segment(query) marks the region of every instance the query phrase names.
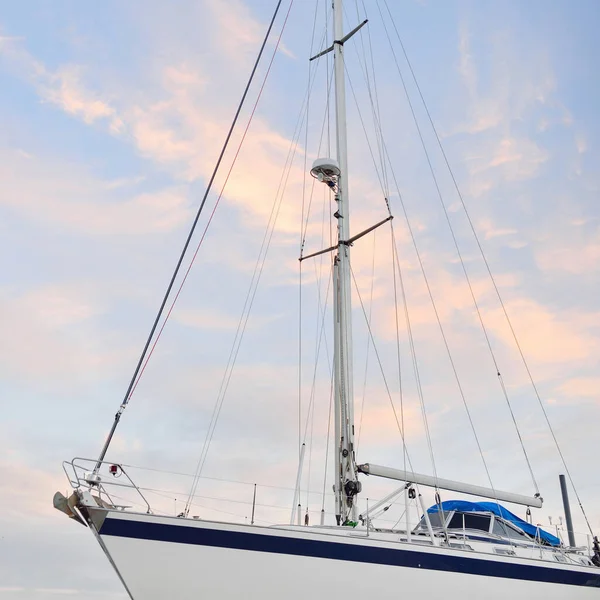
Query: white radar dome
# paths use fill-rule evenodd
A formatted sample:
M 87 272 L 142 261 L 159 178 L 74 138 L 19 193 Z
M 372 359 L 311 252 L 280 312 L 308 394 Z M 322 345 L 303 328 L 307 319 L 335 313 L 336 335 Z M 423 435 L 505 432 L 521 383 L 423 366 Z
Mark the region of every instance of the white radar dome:
M 320 158 L 315 160 L 311 169 L 311 175 L 321 181 L 330 179 L 333 177 L 339 177 L 340 173 L 339 165 L 336 160 L 329 158 Z

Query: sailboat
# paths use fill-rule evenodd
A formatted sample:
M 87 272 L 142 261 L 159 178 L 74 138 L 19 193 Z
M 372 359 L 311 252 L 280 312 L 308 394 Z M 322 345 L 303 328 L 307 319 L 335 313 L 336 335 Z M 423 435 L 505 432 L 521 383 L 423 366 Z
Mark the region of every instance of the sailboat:
M 529 496 L 413 472 L 409 469 L 357 462 L 355 440 L 352 341 L 350 247 L 355 241 L 390 220 L 391 216 L 358 234 L 351 235 L 346 131 L 345 46 L 365 22 L 345 34 L 343 23 L 343 0 L 333 0 L 333 44 L 316 56 L 333 53 L 337 156 L 317 159 L 310 170 L 312 177 L 329 189 L 334 201 L 338 236 L 333 246 L 318 252 L 333 255 L 334 331 L 334 504 L 335 524 L 301 524 L 300 510 L 291 523 L 267 527 L 252 523 L 228 523 L 189 516 L 189 510 L 170 516 L 156 514 L 124 465 L 107 461 L 106 454 L 174 282 L 173 277 L 130 386 L 98 459 L 75 459 L 66 463 L 74 490 L 68 498 L 57 492 L 54 506 L 91 530 L 131 599 L 261 598 L 293 599 L 367 596 L 373 600 L 393 598 L 408 594 L 431 599 L 476 598 L 526 600 L 600 599 L 600 549 L 596 540 L 592 551 L 562 544 L 561 540 L 508 510 L 503 503 L 530 508 L 543 506 L 539 493 Z M 384 529 L 373 522 L 397 495 L 420 506 L 421 520 L 413 527 Z M 377 503 L 361 506 L 362 481 L 367 476 L 399 481 L 400 487 Z M 139 494 L 147 509 L 138 511 L 119 504 L 110 491 L 112 484 Z M 476 501 L 438 499 L 439 490 L 476 497 Z M 420 490 L 423 486 L 436 490 L 436 504 L 427 508 Z

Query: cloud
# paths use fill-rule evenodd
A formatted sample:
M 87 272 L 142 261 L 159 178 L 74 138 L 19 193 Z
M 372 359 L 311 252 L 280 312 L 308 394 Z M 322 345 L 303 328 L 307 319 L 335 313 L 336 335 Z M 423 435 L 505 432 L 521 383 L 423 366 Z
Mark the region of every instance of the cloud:
M 111 190 L 126 187 L 132 187 L 137 185 L 145 180 L 145 176 L 138 176 L 136 177 L 124 177 L 109 181 L 105 183 L 106 189 Z
M 101 376 L 129 355 L 129 350 L 115 349 L 101 332 L 97 330 L 96 318 L 107 309 L 94 293 L 94 286 L 67 284 L 61 285 L 53 284 L 33 288 L 25 292 L 19 292 L 6 288 L 0 288 L 0 310 L 3 317 L 3 342 L 0 346 L 0 371 L 14 381 L 24 381 L 47 390 L 63 386 L 65 378 L 88 380 Z
M 75 595 L 79 598 L 85 599 L 114 597 L 125 598 L 118 580 L 93 538 L 89 530 L 68 519 L 53 507 L 52 498 L 56 491 L 67 492 L 68 485 L 59 461 L 50 470 L 45 461 L 46 451 L 53 455 L 56 448 L 46 448 L 39 452 L 35 450 L 35 466 L 28 465 L 19 451 L 19 443 L 13 430 L 10 435 L 3 431 L 1 448 L 0 473 L 0 526 L 2 533 L 0 540 L 3 550 L 3 559 L 0 565 L 0 597 L 41 599 Z M 74 573 L 68 560 L 63 558 L 74 551 L 78 558 L 78 569 Z M 33 561 L 37 566 L 35 570 L 23 569 L 23 565 L 29 565 Z
M 183 309 L 179 308 L 173 315 L 174 320 L 184 325 L 200 329 L 236 330 L 239 323 L 239 318 L 223 313 L 208 309 Z
M 524 353 L 533 369 L 538 383 L 544 382 L 554 385 L 557 378 L 568 376 L 571 369 L 593 365 L 595 354 L 600 347 L 600 339 L 594 326 L 595 313 L 569 308 L 524 295 L 527 288 L 527 272 L 496 274 L 496 282 L 501 291 L 509 315 Z M 467 372 L 469 385 L 479 385 L 479 374 L 473 375 L 474 364 L 483 373 L 493 372 L 493 365 L 485 348 L 484 339 L 469 289 L 462 274 L 449 272 L 444 264 L 432 265 L 426 256 L 425 266 L 436 305 L 455 360 L 464 383 Z M 445 371 L 447 361 L 435 314 L 419 269 L 403 267 L 405 287 L 408 293 L 409 313 L 418 357 L 424 370 L 437 364 L 436 377 L 454 389 L 454 384 Z M 476 264 L 469 266 L 473 290 L 507 385 L 519 390 L 527 383 L 513 338 L 489 276 L 478 275 L 478 268 Z M 383 352 L 392 351 L 382 344 L 396 341 L 394 297 L 388 281 L 388 286 L 376 282 L 372 328 Z M 368 310 L 370 268 L 367 268 L 361 294 Z M 400 305 L 399 325 L 401 340 L 405 340 L 407 333 L 403 309 Z M 481 348 L 481 352 L 462 365 L 464 357 L 472 353 L 474 348 Z M 496 231 L 490 221 L 484 223 L 492 233 L 492 238 Z M 376 273 L 383 277 L 384 270 L 378 262 Z M 362 316 L 354 326 L 362 328 Z M 476 395 L 485 394 L 485 385 Z M 447 392 L 437 390 L 436 394 L 443 395 Z M 408 249 L 401 254 L 409 256 Z M 488 386 L 494 383 L 487 379 Z M 402 350 L 406 355 L 408 348 Z
M 111 104 L 89 89 L 84 82 L 84 76 L 85 68 L 80 65 L 70 64 L 64 65 L 53 71 L 49 69 L 40 61 L 35 59 L 22 45 L 20 39 L 11 38 L 7 43 L 0 44 L 0 57 L 8 58 L 10 64 L 17 75 L 29 81 L 36 89 L 42 101 L 56 105 L 66 113 L 81 119 L 88 125 L 100 120 L 106 120 L 112 132 L 119 132 L 123 124 L 115 109 Z
M 23 463 L 16 454 L 8 449 L 7 459 L 0 460 L 0 504 L 4 518 L 33 518 L 39 520 L 55 515 L 55 510 L 52 505 L 52 496 L 56 490 L 64 489 L 66 483 L 62 472 L 57 469 L 56 474 L 51 474 L 41 469 L 32 468 Z M 40 493 L 41 489 L 45 493 Z
M 498 128 L 505 130 L 511 123 L 520 119 L 533 108 L 554 102 L 550 99 L 556 88 L 556 80 L 548 59 L 540 49 L 537 53 L 529 52 L 526 57 L 518 50 L 520 43 L 510 31 L 498 30 L 490 38 L 483 40 L 472 34 L 467 23 L 463 21 L 459 27 L 459 62 L 458 71 L 462 78 L 467 94 L 468 121 L 457 129 L 474 135 Z M 485 68 L 478 64 L 471 47 L 474 36 L 479 46 L 483 45 L 487 51 L 485 54 L 478 48 L 477 57 L 489 55 L 485 70 L 490 77 L 480 77 L 479 71 Z M 548 121 L 544 119 L 544 128 L 548 127 Z
M 597 349 L 599 340 L 592 336 L 574 320 L 569 320 L 559 314 L 554 313 L 546 307 L 530 299 L 511 299 L 505 304 L 525 356 L 538 363 L 552 364 L 575 365 L 591 357 Z M 514 341 L 501 308 L 493 310 L 486 310 L 485 317 L 487 326 L 508 346 L 514 346 Z
M 512 137 L 501 137 L 495 140 L 484 140 L 474 144 L 477 153 L 469 153 L 465 160 L 469 178 L 467 185 L 471 195 L 476 197 L 489 192 L 502 183 L 514 183 L 531 179 L 538 175 L 540 168 L 549 158 L 549 153 L 532 140 L 524 137 Z
M 587 140 L 585 136 L 581 134 L 578 134 L 575 139 L 576 146 L 578 154 L 582 154 L 588 151 L 588 147 Z
M 209 329 L 235 331 L 240 324 L 240 318 L 236 316 L 217 310 L 209 308 L 198 309 L 184 308 L 181 307 L 174 311 L 172 318 L 180 324 L 197 329 Z M 277 319 L 278 315 L 271 315 L 267 317 L 259 317 L 255 315 L 249 320 L 245 329 L 254 329 L 263 327 L 267 323 Z
M 359 407 L 355 406 L 355 416 L 357 437 L 360 428 L 360 439 L 361 446 L 373 447 L 388 446 L 396 449 L 402 446 L 402 440 L 390 401 L 385 390 L 381 389 L 377 390 L 374 386 L 369 386 L 368 394 L 365 400 L 364 412 L 361 416 Z M 417 399 L 407 395 L 404 399 L 404 417 L 405 439 L 410 453 L 411 444 L 422 440 L 423 434 L 423 423 Z M 393 396 L 394 407 L 400 424 L 402 426 L 401 411 L 399 397 L 397 393 Z M 434 426 L 438 415 L 428 415 L 430 426 Z M 354 390 L 358 400 L 358 390 Z
M 460 59 L 458 71 L 462 77 L 471 105 L 472 114 L 467 129 L 470 133 L 478 133 L 497 126 L 502 121 L 503 115 L 498 97 L 490 102 L 482 102 L 479 97 L 477 68 L 471 50 L 471 39 L 467 25 L 464 21 L 460 26 L 459 31 L 459 53 Z
M 211 22 L 216 25 L 216 32 L 217 42 L 232 61 L 239 62 L 250 52 L 255 53 L 258 46 L 263 36 L 263 26 L 253 17 L 252 12 L 247 4 L 239 0 L 234 0 L 226 5 L 218 0 L 204 0 L 205 8 L 211 13 Z
M 53 73 L 42 71 L 37 74 L 37 78 L 41 82 L 37 84 L 40 95 L 45 101 L 55 104 L 67 113 L 81 118 L 85 123 L 90 124 L 100 119 L 107 119 L 110 123 L 111 130 L 118 131 L 122 126 L 122 121 L 117 117 L 115 109 L 106 102 L 101 100 L 87 89 L 82 82 L 83 67 L 68 65 Z
M 183 58 L 157 68 L 159 87 L 153 80 L 144 94 L 124 83 L 118 88 L 112 82 L 96 93 L 86 85 L 84 74 L 97 75 L 91 67 L 69 64 L 51 70 L 31 55 L 19 44 L 9 44 L 3 52 L 11 68 L 34 86 L 40 98 L 88 124 L 105 124 L 109 133 L 126 143 L 131 143 L 140 155 L 152 161 L 170 174 L 177 183 L 169 189 L 140 195 L 125 203 L 106 204 L 102 211 L 94 212 L 84 202 L 73 203 L 46 197 L 52 192 L 58 192 L 55 186 L 43 186 L 48 218 L 88 232 L 117 231 L 121 222 L 123 233 L 137 220 L 137 228 L 144 230 L 169 229 L 179 224 L 183 215 L 185 186 L 196 180 L 208 180 L 229 126 L 233 109 L 230 105 L 228 83 L 219 83 L 219 94 L 215 95 L 215 80 L 224 72 L 230 73 L 245 61 L 243 47 L 254 48 L 263 28 L 242 2 L 236 2 L 237 12 L 225 11 L 219 2 L 207 0 L 205 8 L 213 13 L 215 43 L 225 50 L 209 61 L 191 62 Z M 278 181 L 292 144 L 291 140 L 277 131 L 266 119 L 257 114 L 224 197 L 246 215 L 262 223 L 268 218 L 278 187 Z M 297 234 L 300 203 L 284 202 L 279 216 L 277 228 Z M 287 180 L 287 195 L 299 197 L 305 176 L 300 166 L 293 165 Z M 213 189 L 219 190 L 239 139 L 245 120 L 243 115 Z M 86 182 L 84 197 L 99 185 L 110 190 L 121 188 L 121 180 L 110 182 Z M 32 188 L 36 179 L 23 173 L 23 179 Z M 26 209 L 28 204 L 18 201 L 19 209 Z M 231 85 L 231 92 L 239 93 L 237 86 Z M 17 189 L 17 181 L 10 189 Z
M 93 216 L 82 203 L 48 206 L 48 216 L 56 215 L 73 227 L 114 230 L 119 222 L 131 224 L 129 216 L 164 211 L 158 218 L 161 222 L 183 205 L 181 193 L 190 182 L 209 179 L 229 126 L 234 106 L 231 98 L 239 96 L 239 81 L 244 79 L 248 52 L 252 49 L 253 57 L 265 25 L 254 18 L 248 6 L 239 0 L 225 10 L 219 1 L 205 0 L 203 9 L 212 15 L 207 32 L 218 50 L 207 60 L 190 60 L 190 45 L 175 43 L 168 63 L 160 53 L 150 55 L 147 60 L 154 68 L 143 94 L 127 82 L 108 81 L 91 66 L 64 64 L 52 70 L 17 43 L 8 44 L 3 52 L 11 70 L 32 84 L 41 99 L 88 124 L 104 124 L 109 133 L 126 144 L 132 144 L 136 151 L 170 174 L 176 183 L 168 190 L 141 195 L 119 207 L 122 219 L 111 213 L 111 205 Z M 225 199 L 260 225 L 268 218 L 292 141 L 280 132 L 265 118 L 257 114 L 236 165 L 234 174 L 225 193 Z M 283 202 L 276 228 L 296 234 L 298 229 L 300 202 Z M 246 112 L 240 120 L 214 187 L 215 192 L 220 189 L 245 123 Z M 286 179 L 287 197 L 300 197 L 305 174 L 295 163 Z M 108 190 L 120 188 L 122 180 L 100 184 Z M 86 84 L 85 74 L 95 81 L 99 91 L 95 91 Z M 172 222 L 164 222 L 165 231 L 180 221 L 176 216 Z M 98 186 L 85 185 L 87 191 Z M 254 101 L 251 93 L 247 105 Z M 223 72 L 229 73 L 223 82 Z M 138 221 L 143 229 L 143 219 Z
M 590 399 L 600 403 L 600 377 L 576 377 L 567 380 L 558 388 L 561 393 L 570 398 L 577 399 Z
M 444 326 L 450 328 L 459 315 L 468 322 L 460 324 L 479 324 L 470 290 L 462 274 L 454 275 L 440 265 L 434 266 L 425 262 L 425 269 L 439 316 Z M 420 269 L 414 268 L 404 272 L 404 280 L 409 307 L 409 314 L 412 328 L 429 325 L 437 325 L 437 320 Z M 387 285 L 387 293 L 382 298 L 382 303 L 375 312 L 387 316 L 378 323 L 377 333 L 385 339 L 393 339 L 389 336 L 395 336 L 395 312 L 393 292 Z M 474 294 L 481 309 L 495 305 L 496 299 L 495 290 L 489 277 L 471 277 L 471 284 Z M 519 277 L 513 274 L 496 274 L 495 280 L 500 289 L 505 291 L 514 289 L 519 284 Z M 403 333 L 405 329 L 403 310 L 400 305 L 400 328 Z
M 514 180 L 530 176 L 534 174 L 539 163 L 543 162 L 548 157 L 539 147 L 529 140 L 519 140 L 512 138 L 505 138 L 500 141 L 495 153 L 493 157 L 489 163 L 488 168 L 501 167 L 508 165 L 513 165 L 517 168 L 509 172 Z
M 503 237 L 515 235 L 518 233 L 518 230 L 514 228 L 502 228 L 494 226 L 492 220 L 488 218 L 480 220 L 477 225 L 477 229 L 480 234 L 483 233 L 484 238 L 487 240 L 499 237 Z
M 559 271 L 581 276 L 593 277 L 598 275 L 600 260 L 600 229 L 591 241 L 585 241 L 581 239 L 570 239 L 568 244 L 559 242 L 553 239 L 551 243 L 540 249 L 535 254 L 536 262 L 541 270 L 546 272 Z
M 214 104 L 214 92 L 206 86 L 205 76 L 187 66 L 167 67 L 163 73 L 165 98 L 145 106 L 138 105 L 125 111 L 127 124 L 138 151 L 172 173 L 174 177 L 185 181 L 208 180 L 228 128 L 231 116 Z M 277 191 L 280 178 L 293 141 L 278 132 L 263 118 L 256 115 L 225 191 L 225 198 L 245 215 L 259 221 L 261 225 L 268 220 Z M 300 203 L 283 202 L 276 229 L 296 234 L 298 230 Z M 304 174 L 296 162 L 286 179 L 286 197 L 301 197 Z M 242 118 L 214 186 L 214 191 L 221 190 L 244 124 Z
M 123 182 L 102 181 L 87 172 L 84 166 L 75 167 L 56 158 L 32 156 L 25 158 L 8 150 L 0 150 L 0 204 L 28 217 L 78 232 L 94 235 L 141 234 L 170 231 L 189 221 L 188 188 L 183 185 L 175 185 L 152 192 L 131 194 Z M 129 185 L 136 185 L 135 177 Z

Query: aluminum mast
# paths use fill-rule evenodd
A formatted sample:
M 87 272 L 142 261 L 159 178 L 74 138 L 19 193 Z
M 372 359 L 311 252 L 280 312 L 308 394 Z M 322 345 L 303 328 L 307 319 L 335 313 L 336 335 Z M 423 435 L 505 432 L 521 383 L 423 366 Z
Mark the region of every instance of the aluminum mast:
M 334 40 L 333 44 L 334 60 L 337 158 L 340 170 L 336 198 L 337 203 L 338 247 L 334 262 L 333 276 L 334 282 L 334 372 L 336 455 L 336 480 L 334 488 L 336 499 L 336 518 L 339 524 L 349 520 L 356 521 L 358 513 L 354 496 L 360 491 L 354 454 L 353 365 L 351 310 L 351 291 L 350 248 L 343 242 L 349 239 L 349 207 L 346 112 L 343 19 L 343 0 L 333 0 Z

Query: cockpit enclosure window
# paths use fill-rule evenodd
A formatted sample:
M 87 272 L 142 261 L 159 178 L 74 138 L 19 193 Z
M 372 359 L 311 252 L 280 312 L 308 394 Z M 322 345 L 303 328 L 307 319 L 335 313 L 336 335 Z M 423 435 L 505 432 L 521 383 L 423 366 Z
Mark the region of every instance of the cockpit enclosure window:
M 489 532 L 491 516 L 482 514 L 468 513 L 455 512 L 448 525 L 448 529 L 463 529 L 478 530 L 486 532 Z
M 512 539 L 527 540 L 531 539 L 527 535 L 519 531 L 515 528 L 503 521 L 495 517 L 493 527 L 493 533 L 499 536 Z
M 443 526 L 442 514 L 439 512 L 434 513 L 428 513 L 430 522 L 431 522 L 432 528 L 442 528 Z M 427 530 L 427 524 L 425 518 L 426 517 L 422 517 L 417 527 L 417 529 Z M 443 513 L 444 519 L 448 517 L 448 513 Z

